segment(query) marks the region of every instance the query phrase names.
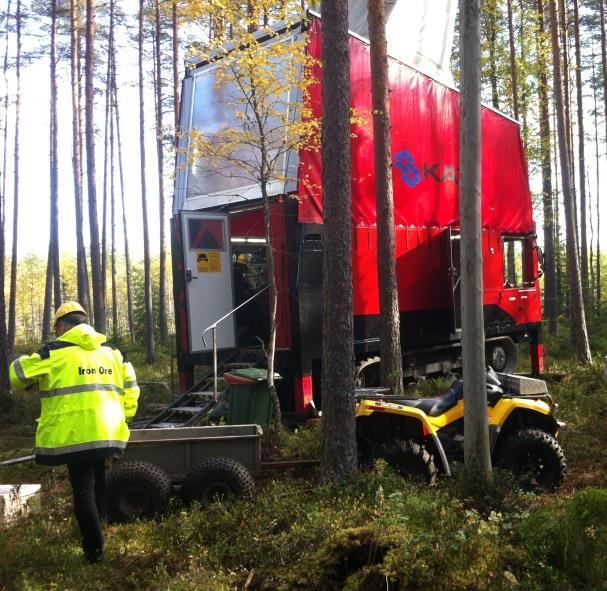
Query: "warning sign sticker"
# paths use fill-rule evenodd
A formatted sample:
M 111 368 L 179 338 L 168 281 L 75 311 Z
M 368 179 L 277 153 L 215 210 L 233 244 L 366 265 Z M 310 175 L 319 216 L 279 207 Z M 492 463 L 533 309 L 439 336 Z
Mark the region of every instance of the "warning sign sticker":
M 221 260 L 219 252 L 202 252 L 197 254 L 197 268 L 198 272 L 205 273 L 217 273 L 221 272 Z

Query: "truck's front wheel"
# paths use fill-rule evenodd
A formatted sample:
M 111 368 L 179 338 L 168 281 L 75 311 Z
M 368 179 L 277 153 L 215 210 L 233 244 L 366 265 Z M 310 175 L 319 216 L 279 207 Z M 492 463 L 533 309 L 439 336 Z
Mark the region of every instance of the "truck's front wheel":
M 510 373 L 516 370 L 518 363 L 518 355 L 515 343 L 509 338 L 502 338 L 497 340 L 487 341 L 485 346 L 486 354 L 486 363 L 492 367 L 495 371 L 503 373 Z
M 533 491 L 553 491 L 563 482 L 566 472 L 566 460 L 562 448 L 553 436 L 543 431 L 535 429 L 525 429 L 511 434 L 500 447 L 497 460 L 498 465 L 513 472 L 519 480 L 522 489 Z

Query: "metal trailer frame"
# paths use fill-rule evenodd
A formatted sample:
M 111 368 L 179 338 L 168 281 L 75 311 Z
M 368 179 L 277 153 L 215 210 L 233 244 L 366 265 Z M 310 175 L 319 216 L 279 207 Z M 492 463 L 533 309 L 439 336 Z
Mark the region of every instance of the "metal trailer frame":
M 115 464 L 133 461 L 146 461 L 157 465 L 167 473 L 174 485 L 180 483 L 194 466 L 207 459 L 220 457 L 233 459 L 242 463 L 252 475 L 258 475 L 261 470 L 261 442 L 262 428 L 257 425 L 225 425 L 159 429 L 146 429 L 132 430 L 124 455 L 120 460 L 116 460 Z

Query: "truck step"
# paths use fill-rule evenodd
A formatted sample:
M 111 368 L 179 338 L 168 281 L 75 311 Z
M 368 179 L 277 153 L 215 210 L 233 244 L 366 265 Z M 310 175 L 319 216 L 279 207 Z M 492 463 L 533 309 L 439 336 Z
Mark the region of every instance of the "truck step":
M 183 407 L 178 407 L 170 408 L 169 410 L 173 412 L 195 414 L 203 410 L 204 410 L 205 407 L 190 406 L 181 406 Z

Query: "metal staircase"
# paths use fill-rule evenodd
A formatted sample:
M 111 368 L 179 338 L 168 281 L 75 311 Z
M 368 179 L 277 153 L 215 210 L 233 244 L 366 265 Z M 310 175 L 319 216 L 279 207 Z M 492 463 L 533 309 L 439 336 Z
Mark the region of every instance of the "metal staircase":
M 227 413 L 228 403 L 226 393 L 218 390 L 218 383 L 223 380 L 222 376 L 227 371 L 238 368 L 252 367 L 256 365 L 260 351 L 263 351 L 263 342 L 259 338 L 262 348 L 236 349 L 218 364 L 217 334 L 216 327 L 238 310 L 267 290 L 270 286 L 266 285 L 255 294 L 205 329 L 201 335 L 204 344 L 204 335 L 211 330 L 212 337 L 213 367 L 203 375 L 199 382 L 187 391 L 179 398 L 158 414 L 150 419 L 143 419 L 132 423 L 131 428 L 136 429 L 169 428 L 194 426 L 209 422 L 214 419 L 219 419 Z M 235 361 L 236 357 L 246 357 L 246 353 L 252 353 L 257 358 L 255 362 Z
M 227 400 L 225 392 L 219 392 L 216 398 L 212 388 L 214 379 L 213 371 L 209 369 L 196 384 L 158 414 L 150 419 L 146 419 L 133 423 L 132 428 L 137 429 L 168 428 L 193 426 L 202 424 L 221 417 L 227 410 Z M 218 372 L 222 374 L 233 369 L 255 366 L 254 362 L 235 362 L 225 361 L 218 366 Z M 224 378 L 218 378 L 218 381 L 222 382 Z

